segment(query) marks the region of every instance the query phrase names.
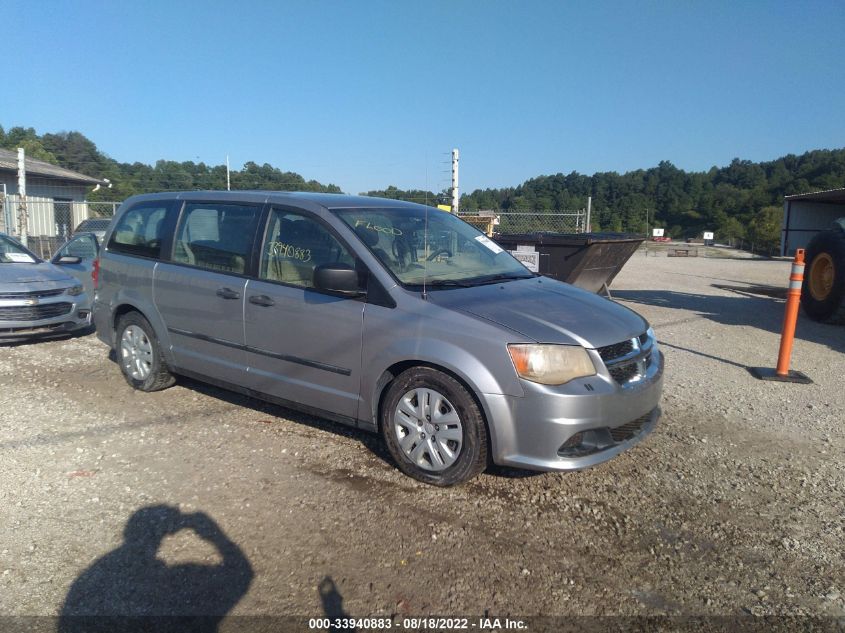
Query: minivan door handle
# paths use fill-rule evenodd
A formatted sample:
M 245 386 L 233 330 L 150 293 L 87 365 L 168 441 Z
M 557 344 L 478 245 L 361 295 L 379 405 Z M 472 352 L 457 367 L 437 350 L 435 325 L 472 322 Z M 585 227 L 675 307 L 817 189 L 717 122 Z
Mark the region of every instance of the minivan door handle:
M 228 299 L 232 300 L 239 299 L 241 295 L 237 292 L 227 287 L 222 287 L 224 288 L 220 288 L 216 291 L 216 295 L 224 299 Z
M 265 295 L 253 295 L 249 297 L 249 302 L 253 304 L 265 307 L 269 307 L 275 305 L 275 301 L 269 297 Z

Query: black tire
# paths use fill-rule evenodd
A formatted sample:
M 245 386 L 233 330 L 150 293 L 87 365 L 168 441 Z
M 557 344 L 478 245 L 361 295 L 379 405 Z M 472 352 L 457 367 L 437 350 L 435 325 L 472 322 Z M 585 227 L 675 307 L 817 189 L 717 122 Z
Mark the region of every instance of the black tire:
M 488 457 L 488 437 L 484 418 L 478 404 L 462 384 L 444 372 L 428 367 L 414 367 L 403 372 L 391 382 L 383 399 L 380 414 L 381 432 L 389 452 L 400 470 L 411 477 L 427 484 L 446 487 L 466 482 L 486 469 Z M 454 463 L 437 472 L 420 467 L 409 458 L 401 448 L 393 420 L 401 399 L 410 391 L 419 388 L 433 390 L 443 395 L 459 418 L 462 429 L 462 443 Z
M 130 386 L 139 391 L 152 392 L 164 389 L 171 386 L 175 383 L 175 378 L 165 363 L 159 342 L 152 327 L 143 315 L 133 310 L 121 316 L 116 327 L 115 352 L 117 362 L 125 379 Z M 131 325 L 141 329 L 148 342 L 151 350 L 150 373 L 143 379 L 137 379 L 131 375 L 121 349 L 121 343 L 124 333 Z
M 815 321 L 836 324 L 845 324 L 845 230 L 834 229 L 816 234 L 807 247 L 805 260 L 806 262 L 805 277 L 802 289 L 801 303 L 806 314 Z M 823 266 L 833 273 L 832 286 L 821 291 L 816 270 Z

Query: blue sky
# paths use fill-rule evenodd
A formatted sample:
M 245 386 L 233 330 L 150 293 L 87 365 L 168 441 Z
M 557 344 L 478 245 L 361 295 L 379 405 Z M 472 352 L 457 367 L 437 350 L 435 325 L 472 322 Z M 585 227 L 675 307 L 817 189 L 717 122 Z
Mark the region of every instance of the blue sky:
M 181 0 L 135 2 L 41 2 L 6 0 L 3 5 L 6 72 L 0 94 L 0 126 L 34 126 L 39 133 L 78 129 L 118 161 L 192 160 L 221 165 L 228 153 L 234 168 L 251 159 L 336 185 L 351 193 L 387 187 L 441 189 L 448 186 L 448 152 L 461 148 L 461 191 L 515 185 L 540 174 L 629 170 L 652 166 L 665 159 L 686 170 L 704 170 L 739 157 L 759 161 L 811 149 L 845 147 L 845 2 L 646 2 L 416 1 L 188 2 Z

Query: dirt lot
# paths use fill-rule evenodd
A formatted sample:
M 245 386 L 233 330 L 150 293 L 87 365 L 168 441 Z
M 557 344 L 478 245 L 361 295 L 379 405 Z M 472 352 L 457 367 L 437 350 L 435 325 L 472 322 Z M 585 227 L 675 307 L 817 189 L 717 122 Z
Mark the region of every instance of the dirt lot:
M 745 366 L 774 366 L 784 302 L 778 297 L 788 278 L 789 262 L 722 258 L 672 258 L 636 254 L 613 285 L 615 298 L 646 316 L 654 326 L 667 359 L 664 417 L 653 435 L 635 449 L 595 469 L 567 474 L 537 474 L 497 469 L 460 488 L 442 490 L 415 483 L 395 470 L 375 437 L 189 381 L 153 395 L 131 391 L 95 336 L 0 348 L 0 614 L 55 614 L 93 609 L 98 600 L 111 600 L 134 613 L 167 612 L 178 604 L 189 612 L 362 616 L 414 614 L 470 615 L 793 614 L 844 615 L 845 599 L 845 330 L 800 319 L 792 366 L 813 378 L 813 385 L 764 383 L 751 378 Z

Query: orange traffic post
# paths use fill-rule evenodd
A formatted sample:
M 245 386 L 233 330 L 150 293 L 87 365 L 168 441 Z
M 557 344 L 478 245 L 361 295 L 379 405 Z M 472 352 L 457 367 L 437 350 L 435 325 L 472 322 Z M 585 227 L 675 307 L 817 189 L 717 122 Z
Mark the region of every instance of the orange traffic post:
M 787 300 L 776 369 L 754 367 L 749 369 L 753 375 L 763 380 L 771 380 L 783 382 L 794 382 L 804 384 L 812 383 L 811 379 L 801 372 L 789 369 L 801 296 L 801 290 L 804 277 L 804 249 L 797 249 L 791 270 L 789 286 L 787 292 Z

